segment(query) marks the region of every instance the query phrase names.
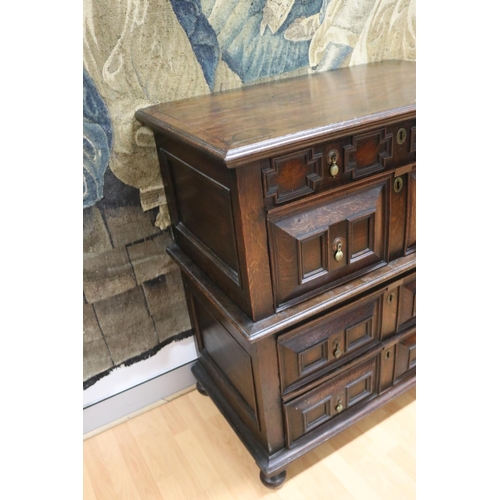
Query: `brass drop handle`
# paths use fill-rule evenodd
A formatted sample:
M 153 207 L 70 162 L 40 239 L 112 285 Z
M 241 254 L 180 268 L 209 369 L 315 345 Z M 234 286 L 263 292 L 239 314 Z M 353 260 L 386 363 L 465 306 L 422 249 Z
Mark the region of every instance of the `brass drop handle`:
M 336 251 L 335 252 L 334 257 L 337 262 L 340 262 L 342 259 L 344 255 L 343 251 L 342 250 L 342 246 L 341 242 L 338 242 L 336 247 Z
M 338 342 L 336 342 L 333 354 L 336 359 L 337 359 L 342 355 L 342 351 L 341 350 Z
M 338 413 L 342 412 L 342 411 L 344 408 L 340 399 L 339 400 L 335 408 Z
M 329 172 L 332 177 L 335 177 L 339 172 L 339 168 L 337 164 L 338 152 L 335 150 L 331 150 L 328 155 L 328 159 L 330 166 Z

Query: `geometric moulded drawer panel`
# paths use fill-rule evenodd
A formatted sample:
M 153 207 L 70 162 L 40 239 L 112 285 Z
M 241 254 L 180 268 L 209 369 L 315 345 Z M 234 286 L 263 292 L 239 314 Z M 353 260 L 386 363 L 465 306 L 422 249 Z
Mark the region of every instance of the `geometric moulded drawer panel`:
M 305 202 L 303 206 L 293 208 L 292 212 L 273 217 L 268 221 L 273 279 L 276 307 L 278 311 L 335 285 L 342 283 L 385 263 L 387 246 L 386 229 L 384 225 L 385 200 L 388 182 L 379 180 L 352 192 L 346 197 L 319 201 L 313 204 Z

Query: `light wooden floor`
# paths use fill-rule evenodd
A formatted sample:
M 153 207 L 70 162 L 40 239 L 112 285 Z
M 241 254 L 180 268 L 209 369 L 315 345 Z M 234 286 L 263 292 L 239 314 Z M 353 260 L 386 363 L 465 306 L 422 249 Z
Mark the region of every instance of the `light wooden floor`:
M 343 432 L 291 464 L 287 472 L 287 479 L 280 490 L 271 490 L 261 485 L 257 466 L 209 398 L 193 391 L 84 441 L 84 500 L 143 499 L 174 500 L 277 499 L 312 499 L 407 500 L 415 498 L 415 462 L 416 390 L 413 388 Z

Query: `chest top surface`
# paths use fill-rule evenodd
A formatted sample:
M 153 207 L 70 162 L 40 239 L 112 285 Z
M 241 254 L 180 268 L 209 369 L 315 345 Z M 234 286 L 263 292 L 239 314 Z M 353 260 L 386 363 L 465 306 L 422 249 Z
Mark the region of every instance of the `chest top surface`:
M 160 104 L 137 111 L 136 118 L 156 131 L 178 139 L 223 161 L 230 168 L 260 157 L 288 144 L 309 139 L 319 139 L 350 128 L 397 116 L 414 115 L 416 94 L 415 85 L 416 63 L 407 61 L 383 61 L 276 81 L 252 85 L 234 90 Z

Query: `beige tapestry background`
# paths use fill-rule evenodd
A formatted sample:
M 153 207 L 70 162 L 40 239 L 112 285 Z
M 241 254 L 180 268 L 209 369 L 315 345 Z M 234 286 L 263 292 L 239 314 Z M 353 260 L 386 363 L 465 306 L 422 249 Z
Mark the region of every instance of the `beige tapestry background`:
M 137 109 L 154 104 L 232 88 L 255 82 L 386 59 L 416 60 L 415 29 L 415 0 L 127 0 L 84 0 L 84 140 L 83 144 L 84 242 L 84 388 L 89 386 L 116 366 L 149 356 L 170 341 L 191 333 L 179 273 L 164 251 L 169 217 L 151 132 L 133 118 Z

